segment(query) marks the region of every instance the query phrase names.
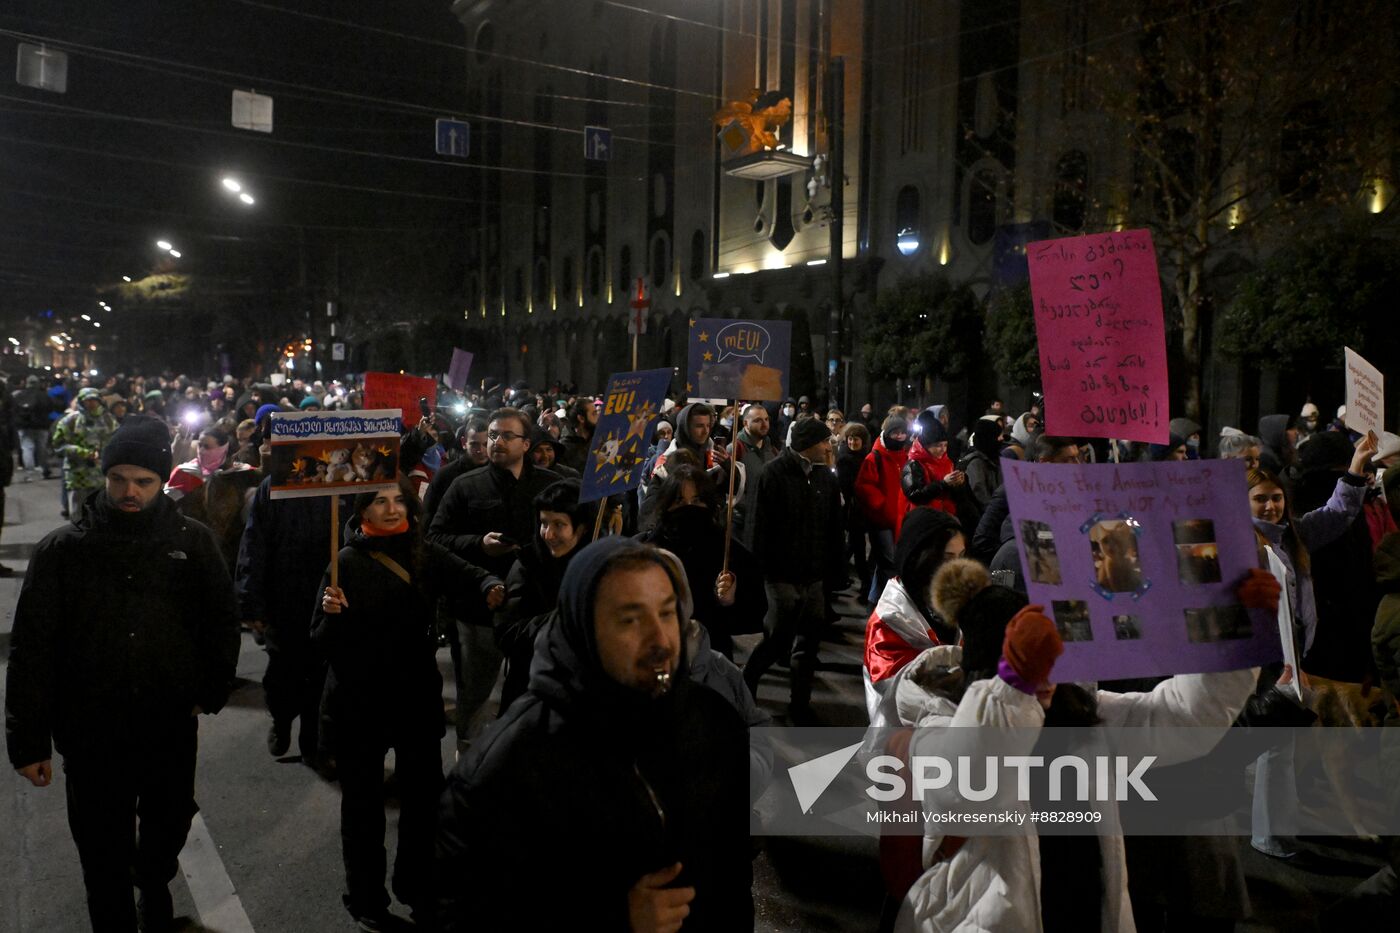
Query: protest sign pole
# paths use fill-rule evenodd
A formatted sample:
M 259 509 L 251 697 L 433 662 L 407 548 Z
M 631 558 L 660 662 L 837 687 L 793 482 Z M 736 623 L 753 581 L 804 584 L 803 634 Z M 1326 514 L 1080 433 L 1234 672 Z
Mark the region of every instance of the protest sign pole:
M 338 588 L 339 514 L 339 495 L 335 495 L 331 497 L 330 510 L 330 562 L 329 567 L 330 585 Z
M 605 497 L 599 500 L 599 506 L 592 534 L 592 541 L 597 541 L 600 533 L 604 518 L 608 510 L 608 499 Z
M 735 443 L 730 444 L 729 470 L 726 519 L 722 568 L 722 573 L 727 573 L 730 555 L 734 509 L 734 479 L 737 469 L 734 459 L 737 442 L 737 430 L 734 436 Z M 740 403 L 737 399 L 733 402 L 736 415 L 740 410 Z M 739 420 L 736 416 L 735 425 L 739 424 Z

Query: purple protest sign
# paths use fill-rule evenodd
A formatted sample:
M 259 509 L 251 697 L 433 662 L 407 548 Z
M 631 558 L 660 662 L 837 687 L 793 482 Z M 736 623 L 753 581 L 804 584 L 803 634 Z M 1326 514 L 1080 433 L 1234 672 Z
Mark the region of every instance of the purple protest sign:
M 473 360 L 473 353 L 458 348 L 454 348 L 450 364 L 444 382 L 455 391 L 461 391 L 466 388 L 468 378 Z
M 1055 682 L 1088 681 L 1239 669 L 1278 660 L 1282 653 L 1276 619 L 1255 617 L 1238 604 L 1234 590 L 1249 568 L 1258 566 L 1258 548 L 1249 510 L 1243 460 L 1197 461 L 1113 465 L 1039 464 L 1003 460 L 1005 483 L 1029 598 L 1055 620 L 1066 649 L 1052 671 Z

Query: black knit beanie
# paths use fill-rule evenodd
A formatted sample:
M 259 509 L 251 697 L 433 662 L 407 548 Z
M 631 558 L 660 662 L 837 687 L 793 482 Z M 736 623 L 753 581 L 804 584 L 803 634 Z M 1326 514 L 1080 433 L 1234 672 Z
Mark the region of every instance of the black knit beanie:
M 795 422 L 791 431 L 792 442 L 790 447 L 795 451 L 800 452 L 806 450 L 827 439 L 831 436 L 831 432 L 823 422 L 815 418 L 810 418 Z
M 129 415 L 121 424 L 101 452 L 101 467 L 104 474 L 116 465 L 132 465 L 155 472 L 164 481 L 171 473 L 173 465 L 169 430 L 165 423 L 157 419 L 141 415 Z

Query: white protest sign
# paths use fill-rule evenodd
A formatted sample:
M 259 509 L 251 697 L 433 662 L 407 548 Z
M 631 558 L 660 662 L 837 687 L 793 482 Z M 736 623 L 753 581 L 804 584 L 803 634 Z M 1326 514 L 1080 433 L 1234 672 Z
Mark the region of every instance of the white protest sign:
M 1293 628 L 1293 618 L 1288 596 L 1289 588 L 1287 566 L 1271 547 L 1265 547 L 1270 571 L 1279 583 L 1281 590 L 1279 600 L 1278 619 L 1284 662 L 1292 667 L 1293 675 L 1291 690 L 1298 702 L 1303 701 L 1300 688 L 1301 670 Z
M 1345 351 L 1346 380 L 1345 387 L 1345 398 L 1346 412 L 1344 420 L 1346 427 L 1363 434 L 1373 430 L 1379 439 L 1384 429 L 1384 379 L 1383 374 L 1360 355 L 1348 347 Z

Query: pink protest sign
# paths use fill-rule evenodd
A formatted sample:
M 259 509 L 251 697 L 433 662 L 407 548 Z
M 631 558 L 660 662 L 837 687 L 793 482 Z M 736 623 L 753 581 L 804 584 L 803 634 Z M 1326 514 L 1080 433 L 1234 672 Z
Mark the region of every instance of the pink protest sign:
M 1146 229 L 1034 242 L 1027 249 L 1045 403 L 1045 431 L 1053 435 L 1114 438 L 1166 444 L 1169 436 L 1168 381 L 1162 302 L 1154 246 Z

